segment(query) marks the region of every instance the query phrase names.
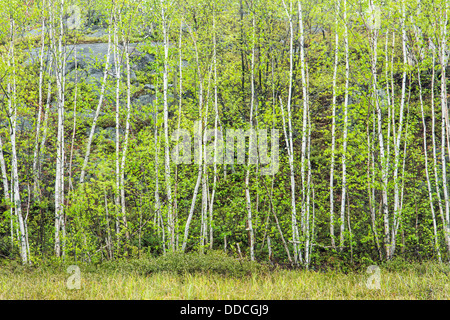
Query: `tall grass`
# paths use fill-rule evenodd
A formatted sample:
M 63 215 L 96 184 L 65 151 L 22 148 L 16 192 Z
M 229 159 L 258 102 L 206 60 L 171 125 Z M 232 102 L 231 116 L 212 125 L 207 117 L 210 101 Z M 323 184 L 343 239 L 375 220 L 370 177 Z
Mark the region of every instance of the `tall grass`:
M 109 263 L 98 266 L 80 265 L 81 275 L 81 289 L 68 290 L 66 283 L 69 274 L 65 272 L 67 265 L 41 266 L 32 268 L 12 265 L 0 267 L 0 299 L 195 299 L 338 299 L 450 299 L 450 266 L 435 263 L 409 264 L 395 262 L 380 266 L 380 289 L 369 289 L 366 284 L 370 275 L 363 270 L 345 273 L 340 271 L 319 272 L 308 270 L 277 270 L 271 271 L 266 267 L 242 261 L 223 259 L 212 263 L 211 256 L 202 260 L 202 256 L 187 255 L 188 261 L 180 262 L 180 257 L 168 256 L 162 258 Z

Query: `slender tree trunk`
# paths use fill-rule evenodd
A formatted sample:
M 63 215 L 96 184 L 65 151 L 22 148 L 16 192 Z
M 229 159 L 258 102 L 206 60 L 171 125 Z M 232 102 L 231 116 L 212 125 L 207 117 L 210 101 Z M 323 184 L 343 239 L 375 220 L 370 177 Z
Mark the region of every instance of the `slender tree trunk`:
M 292 235 L 292 239 L 294 251 L 294 260 L 295 264 L 298 264 L 299 251 L 298 242 L 299 242 L 298 225 L 296 208 L 295 185 L 294 156 L 293 154 L 292 119 L 291 107 L 292 103 L 293 81 L 293 64 L 294 54 L 293 45 L 294 39 L 293 16 L 293 4 L 291 0 L 289 10 L 284 1 L 283 3 L 287 17 L 289 20 L 289 35 L 290 39 L 289 56 L 289 82 L 287 106 L 288 128 L 288 133 L 286 133 L 285 124 L 284 127 L 285 135 L 288 152 L 289 165 L 290 171 L 291 199 L 291 213 Z
M 2 175 L 2 181 L 3 185 L 4 197 L 6 201 L 7 205 L 8 208 L 9 206 L 9 202 L 10 200 L 8 182 L 7 171 L 4 158 L 3 149 L 3 145 L 2 140 L 0 135 L 0 167 Z
M 178 117 L 178 121 L 177 128 L 179 133 L 181 127 L 182 105 L 183 86 L 182 77 L 183 73 L 182 72 L 183 65 L 182 64 L 182 30 L 183 22 L 181 19 L 180 23 L 179 36 L 179 44 L 178 48 L 179 54 L 179 64 L 178 68 L 179 76 L 179 100 Z M 177 237 L 176 250 L 179 250 L 178 239 L 178 233 L 179 235 L 178 226 L 179 224 L 178 219 L 178 198 L 177 200 L 178 194 L 178 172 L 179 168 L 177 162 L 175 169 L 175 179 L 174 202 L 174 214 L 175 224 L 177 228 Z
M 110 260 L 114 258 L 112 246 L 112 240 L 111 236 L 109 220 L 109 214 L 106 189 L 105 187 L 104 194 L 105 205 L 106 223 L 107 233 L 106 244 L 108 252 L 108 255 Z
M 42 0 L 42 12 L 41 23 L 42 27 L 41 38 L 40 63 L 39 76 L 39 86 L 38 93 L 39 97 L 38 106 L 38 111 L 36 127 L 36 134 L 34 151 L 33 158 L 33 166 L 32 168 L 34 185 L 33 183 L 33 197 L 36 198 L 39 196 L 39 184 L 38 159 L 39 147 L 41 119 L 42 115 L 43 103 L 43 88 L 44 68 L 44 64 L 43 57 L 44 59 L 45 39 L 45 27 L 46 29 L 45 20 L 45 12 L 46 4 L 45 0 Z
M 444 229 L 445 239 L 447 240 L 447 244 L 450 254 L 450 215 L 449 200 L 446 177 L 447 177 L 446 172 L 445 145 L 445 138 L 447 138 L 447 147 L 450 150 L 450 143 L 448 141 L 448 137 L 450 134 L 450 128 L 447 105 L 446 67 L 448 62 L 447 51 L 447 33 L 448 13 L 449 3 L 445 2 L 444 14 L 442 15 L 441 36 L 440 53 L 441 75 L 441 88 L 440 92 L 442 115 L 442 147 L 441 151 L 442 155 L 442 173 L 444 185 L 445 214 Z M 450 157 L 450 151 L 449 152 Z
M 435 99 L 434 95 L 435 83 L 435 66 L 436 62 L 435 60 L 436 56 L 435 47 L 436 46 L 432 45 L 432 66 L 431 89 L 431 102 L 430 100 L 431 108 L 431 113 L 432 125 L 431 129 L 432 133 L 433 157 L 433 168 L 435 180 L 435 190 L 437 197 L 440 216 L 442 220 L 443 226 L 445 225 L 444 212 L 442 205 L 441 193 L 441 189 L 439 185 L 439 179 L 438 170 L 436 145 L 435 128 L 436 117 L 435 108 Z M 450 239 L 448 239 L 448 234 L 444 232 L 445 237 L 449 252 L 450 252 Z
M 113 36 L 114 40 L 113 52 L 114 54 L 115 76 L 116 80 L 115 105 L 115 130 L 116 134 L 115 139 L 115 188 L 116 186 L 115 195 L 115 208 L 117 228 L 117 233 L 121 232 L 120 231 L 120 211 L 121 205 L 120 196 L 121 192 L 120 173 L 120 103 L 120 96 L 121 70 L 122 59 L 120 58 L 119 39 L 118 31 L 119 25 L 119 17 L 121 13 L 119 8 L 115 7 L 113 16 L 114 26 Z M 118 235 L 119 239 L 120 237 L 119 233 Z
M 70 152 L 69 167 L 69 187 L 73 192 L 73 190 L 72 167 L 74 146 L 76 133 L 77 109 L 78 87 L 78 72 L 77 55 L 77 51 L 75 50 L 75 87 L 74 91 L 73 116 L 74 117 L 73 122 L 72 135 Z
M 218 110 L 218 102 L 217 79 L 217 64 L 216 41 L 216 36 L 215 13 L 215 5 L 213 9 L 214 10 L 213 15 L 213 56 L 214 78 L 214 99 L 215 117 L 214 128 L 215 132 L 214 151 L 214 174 L 212 191 L 210 205 L 209 204 L 210 212 L 209 216 L 210 218 L 210 249 L 214 248 L 213 247 L 213 209 L 215 193 L 216 189 L 217 177 L 217 164 L 218 160 L 217 155 L 218 126 L 219 111 Z
M 108 75 L 109 67 L 109 63 L 111 52 L 111 26 L 108 29 L 108 47 L 106 57 L 105 66 L 101 88 L 100 93 L 99 99 L 94 117 L 92 124 L 86 148 L 86 151 L 80 176 L 80 184 L 83 184 L 85 179 L 86 170 L 89 159 L 93 137 L 95 132 L 96 126 L 101 109 L 103 102 L 106 84 Z M 113 19 L 113 14 L 114 8 L 111 8 L 110 21 L 114 20 Z
M 345 62 L 345 85 L 344 108 L 344 118 L 343 141 L 342 166 L 342 194 L 341 198 L 340 229 L 340 250 L 342 251 L 344 243 L 345 217 L 345 202 L 347 187 L 346 162 L 348 127 L 348 106 L 349 84 L 349 50 L 347 20 L 347 13 L 346 0 L 344 0 L 343 3 L 344 32 Z
M 442 262 L 437 233 L 437 228 L 435 216 L 434 205 L 433 201 L 432 190 L 429 173 L 428 164 L 428 159 L 427 136 L 427 132 L 424 111 L 422 94 L 421 73 L 420 67 L 418 67 L 418 72 L 419 96 L 420 102 L 422 119 L 423 129 L 423 138 L 424 154 L 425 170 L 427 183 L 429 200 L 430 204 L 430 208 L 432 216 L 433 228 L 435 247 L 438 256 L 439 262 Z
M 162 234 L 162 240 L 163 252 L 165 253 L 166 249 L 165 244 L 165 235 L 164 224 L 162 220 L 161 207 L 159 192 L 159 153 L 158 124 L 157 126 L 158 120 L 158 112 L 157 108 L 158 104 L 157 94 L 154 106 L 154 111 L 155 119 L 154 124 L 155 128 L 154 132 L 155 158 L 155 217 L 157 221 L 157 226 L 161 226 Z M 158 231 L 159 234 L 159 228 Z
M 191 223 L 195 207 L 195 203 L 199 188 L 202 177 L 202 149 L 202 127 L 203 119 L 202 115 L 203 109 L 203 81 L 200 70 L 199 59 L 199 55 L 196 41 L 193 35 L 191 26 L 189 29 L 194 45 L 197 69 L 197 73 L 199 85 L 199 120 L 194 127 L 194 142 L 197 146 L 194 146 L 194 152 L 198 150 L 198 153 L 194 154 L 194 159 L 197 159 L 196 163 L 198 164 L 198 172 L 197 181 L 194 190 L 189 213 L 186 223 L 184 233 L 182 248 L 182 252 L 184 252 L 186 248 L 190 224 Z
M 308 112 L 308 139 L 307 160 L 308 166 L 307 183 L 306 206 L 306 214 L 305 223 L 306 227 L 305 240 L 305 259 L 304 264 L 306 268 L 309 268 L 310 260 L 311 238 L 310 222 L 311 200 L 311 174 L 312 176 L 311 167 L 311 126 L 310 115 Z
M 302 203 L 301 224 L 303 236 L 304 238 L 306 230 L 304 222 L 306 209 L 305 206 L 306 187 L 305 182 L 305 172 L 306 156 L 307 134 L 307 122 L 309 110 L 308 103 L 307 83 L 306 78 L 306 69 L 304 47 L 304 41 L 303 16 L 301 2 L 300 0 L 298 2 L 299 27 L 300 39 L 300 64 L 302 82 L 303 106 L 303 117 L 302 134 L 301 157 L 301 170 L 302 192 Z M 303 264 L 303 260 L 301 250 L 299 250 L 299 259 Z
M 122 220 L 124 225 L 125 231 L 125 235 L 128 242 L 130 241 L 130 235 L 128 230 L 128 226 L 126 212 L 125 186 L 125 168 L 127 152 L 128 148 L 130 127 L 131 105 L 131 76 L 129 54 L 129 44 L 128 39 L 123 38 L 125 52 L 125 56 L 127 75 L 127 114 L 125 126 L 124 146 L 123 146 L 121 166 L 121 174 L 120 181 Z
M 64 144 L 64 80 L 65 48 L 63 48 L 64 27 L 63 26 L 64 4 L 64 0 L 61 0 L 59 11 L 59 32 L 56 49 L 56 42 L 53 38 L 53 48 L 56 55 L 56 69 L 57 101 L 58 115 L 57 138 L 56 170 L 55 185 L 55 253 L 57 257 L 61 257 L 61 239 L 62 237 L 64 242 L 64 233 L 65 228 L 64 223 Z M 63 253 L 64 251 L 64 243 L 63 244 Z
M 336 120 L 336 85 L 338 65 L 339 39 L 338 22 L 339 12 L 339 8 L 340 2 L 336 0 L 335 4 L 336 8 L 335 31 L 335 54 L 332 90 L 333 90 L 332 107 L 332 118 L 331 139 L 331 153 L 330 176 L 330 230 L 331 246 L 335 248 L 334 216 L 334 172 L 335 160 Z
M 247 216 L 247 228 L 249 232 L 249 238 L 250 258 L 253 262 L 254 258 L 254 234 L 252 218 L 252 214 L 250 192 L 249 188 L 250 166 L 250 159 L 251 157 L 249 153 L 245 183 L 246 188 L 245 191 L 246 196 Z M 250 110 L 250 116 L 249 120 L 250 126 L 250 130 L 253 131 L 253 116 L 255 93 L 254 73 L 255 63 L 255 46 L 256 20 L 254 15 L 252 20 L 253 30 L 253 43 L 252 48 L 251 71 L 251 87 Z M 249 146 L 252 146 L 253 142 L 252 139 L 254 138 L 252 134 L 250 134 L 249 139 Z
M 402 135 L 403 125 L 403 114 L 405 102 L 406 80 L 406 71 L 403 71 L 402 82 L 402 86 L 400 106 L 399 114 L 398 129 L 397 133 L 394 137 L 394 151 L 395 155 L 394 166 L 394 172 L 393 176 L 394 182 L 394 209 L 393 224 L 391 230 L 392 233 L 390 243 L 390 249 L 387 258 L 392 259 L 395 251 L 397 230 L 398 230 L 399 223 L 401 216 L 401 210 L 399 196 L 399 190 L 398 171 L 399 167 L 400 145 Z M 405 25 L 406 21 L 406 9 L 404 1 L 402 1 L 402 39 L 403 61 L 404 65 L 406 65 L 408 61 L 407 62 L 406 40 L 407 42 L 406 33 L 406 29 Z
M 172 198 L 171 183 L 170 160 L 169 146 L 168 123 L 168 59 L 169 47 L 168 30 L 165 4 L 163 0 L 161 0 L 161 13 L 163 34 L 164 50 L 164 60 L 163 83 L 163 103 L 164 109 L 163 113 L 164 115 L 165 155 L 165 172 L 166 188 L 168 203 L 168 211 L 167 215 L 168 219 L 168 230 L 170 238 L 170 246 L 172 251 L 175 251 L 175 240 L 174 223 L 172 213 Z
M 375 29 L 370 32 L 371 36 L 372 56 L 372 63 L 371 67 L 372 79 L 372 88 L 375 105 L 375 110 L 377 111 L 378 121 L 378 130 L 379 152 L 381 162 L 382 182 L 382 208 L 384 224 L 384 243 L 387 257 L 390 257 L 389 238 L 390 233 L 389 230 L 389 221 L 388 198 L 387 194 L 388 192 L 388 166 L 386 158 L 382 126 L 382 112 L 378 97 L 377 84 L 377 72 L 376 68 L 377 62 L 377 52 L 378 34 L 378 30 Z M 373 9 L 373 1 L 371 0 L 370 5 Z
M 16 98 L 17 94 L 16 89 L 16 71 L 14 46 L 15 36 L 15 21 L 13 17 L 10 17 L 10 27 L 11 39 L 7 62 L 8 67 L 11 68 L 11 74 L 8 80 L 7 87 L 9 111 L 10 132 L 11 154 L 11 181 L 12 187 L 11 187 L 13 207 L 18 221 L 18 231 L 21 260 L 23 264 L 28 264 L 28 260 L 26 239 L 28 238 L 25 232 L 26 232 L 25 221 L 23 220 L 21 198 L 19 185 L 18 164 L 17 150 L 16 143 L 17 121 L 17 103 Z
M 205 131 L 202 136 L 203 143 L 202 146 L 204 158 L 202 164 L 203 164 L 202 185 L 202 197 L 201 220 L 200 245 L 202 254 L 204 251 L 204 249 L 207 244 L 208 239 L 207 232 L 208 234 L 208 229 L 207 225 L 208 221 L 208 207 L 209 195 L 208 178 L 208 174 L 206 156 L 206 152 L 207 136 Z M 204 120 L 204 128 L 207 129 L 208 121 L 208 112 L 210 92 L 211 77 L 212 69 L 212 65 L 209 71 L 207 91 L 206 97 L 206 104 Z
M 275 222 L 282 241 L 283 245 L 284 248 L 288 257 L 288 259 L 291 265 L 293 264 L 293 263 L 289 249 L 286 241 L 281 228 L 273 203 L 272 195 L 270 193 L 264 180 L 263 179 L 263 183 L 267 193 L 269 195 L 270 205 L 271 211 L 275 219 Z
M 50 107 L 52 88 L 52 83 L 51 78 L 49 78 L 47 86 L 47 96 L 46 101 L 45 112 L 43 122 L 43 126 L 42 139 L 40 143 L 39 151 L 37 159 L 37 165 L 38 175 L 41 176 L 41 169 L 42 165 L 41 156 L 44 154 L 48 130 L 48 120 L 50 111 Z M 52 70 L 54 63 L 54 59 L 53 61 L 52 55 L 50 55 L 49 60 L 49 69 Z M 49 27 L 49 33 L 52 34 L 52 27 Z

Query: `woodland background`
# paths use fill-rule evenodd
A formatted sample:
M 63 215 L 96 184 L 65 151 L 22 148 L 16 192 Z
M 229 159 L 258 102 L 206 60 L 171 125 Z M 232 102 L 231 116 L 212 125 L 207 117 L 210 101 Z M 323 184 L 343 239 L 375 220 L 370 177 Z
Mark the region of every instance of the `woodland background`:
M 0 194 L 0 255 L 29 264 L 48 258 L 92 262 L 175 252 L 223 250 L 258 261 L 268 260 L 306 267 L 329 263 L 333 258 L 352 265 L 396 258 L 448 261 L 450 257 L 450 202 L 449 189 L 450 122 L 448 117 L 449 29 L 448 25 L 449 3 L 444 0 L 361 1 L 357 0 L 318 1 L 302 0 L 245 1 L 197 0 L 170 1 L 0 0 Z M 274 176 L 260 175 L 262 165 L 174 164 L 169 154 L 176 142 L 170 140 L 170 133 L 179 128 L 193 130 L 194 121 L 201 121 L 203 129 L 280 129 L 280 167 Z

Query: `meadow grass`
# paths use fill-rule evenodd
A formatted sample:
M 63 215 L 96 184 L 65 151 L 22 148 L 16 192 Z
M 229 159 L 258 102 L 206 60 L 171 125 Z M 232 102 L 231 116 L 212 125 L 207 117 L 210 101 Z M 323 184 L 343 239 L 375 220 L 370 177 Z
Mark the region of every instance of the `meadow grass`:
M 70 275 L 62 268 L 51 269 L 38 267 L 13 269 L 4 267 L 0 270 L 0 299 L 111 299 L 150 299 L 154 300 L 165 299 L 212 299 L 216 300 L 229 299 L 287 299 L 291 300 L 308 299 L 450 299 L 450 279 L 442 265 L 428 263 L 398 271 L 388 267 L 380 267 L 380 289 L 370 289 L 365 285 L 370 275 L 364 271 L 344 273 L 337 271 L 319 272 L 307 270 L 277 270 L 269 272 L 257 272 L 243 276 L 228 275 L 204 272 L 178 273 L 163 271 L 149 273 L 114 271 L 102 269 L 91 269 L 81 266 L 81 288 L 69 290 L 66 284 L 67 279 Z

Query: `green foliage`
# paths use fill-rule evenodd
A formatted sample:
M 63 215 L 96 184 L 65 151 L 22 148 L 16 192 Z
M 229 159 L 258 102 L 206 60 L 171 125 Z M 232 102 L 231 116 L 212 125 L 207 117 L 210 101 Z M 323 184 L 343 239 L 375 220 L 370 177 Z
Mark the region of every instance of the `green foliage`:
M 345 87 L 344 23 L 340 14 L 336 17 L 334 2 L 304 0 L 304 31 L 308 97 L 303 96 L 297 5 L 293 6 L 293 89 L 291 93 L 294 180 L 290 180 L 290 165 L 283 128 L 283 118 L 289 93 L 289 19 L 281 2 L 177 1 L 163 8 L 159 2 L 120 2 L 113 9 L 110 2 L 75 1 L 85 14 L 95 11 L 101 28 L 116 21 L 120 48 L 125 38 L 154 59 L 147 69 L 138 71 L 130 89 L 130 129 L 123 173 L 123 190 L 117 186 L 116 165 L 121 165 L 125 142 L 127 86 L 123 74 L 118 88 L 120 137 L 116 138 L 116 94 L 115 71 L 111 68 L 86 170 L 86 181 L 82 186 L 79 181 L 88 139 L 98 102 L 99 84 L 83 76 L 75 88 L 72 71 L 66 75 L 64 127 L 65 150 L 64 205 L 66 259 L 81 263 L 99 263 L 105 260 L 136 259 L 119 262 L 126 268 L 154 272 L 172 269 L 176 272 L 212 272 L 236 275 L 250 273 L 253 267 L 244 260 L 233 260 L 214 251 L 207 254 L 168 254 L 170 243 L 169 212 L 174 212 L 175 250 L 180 250 L 191 204 L 194 210 L 186 245 L 187 251 L 222 250 L 227 240 L 227 250 L 238 256 L 237 243 L 244 258 L 249 256 L 249 238 L 245 189 L 247 165 L 217 165 L 217 180 L 214 191 L 213 214 L 203 213 L 212 232 L 213 243 L 201 244 L 203 198 L 212 199 L 214 166 L 205 166 L 207 193 L 202 194 L 203 183 L 194 202 L 193 195 L 198 175 L 198 165 L 165 163 L 162 72 L 167 63 L 168 134 L 179 127 L 193 133 L 193 122 L 203 118 L 203 129 L 213 129 L 215 124 L 215 84 L 217 88 L 218 121 L 221 130 L 250 128 L 251 89 L 256 90 L 252 126 L 256 129 L 280 129 L 280 168 L 274 176 L 266 177 L 259 175 L 260 166 L 251 166 L 248 179 L 257 261 L 269 260 L 268 237 L 271 241 L 272 262 L 288 263 L 283 238 L 291 255 L 294 250 L 291 187 L 295 181 L 296 218 L 303 233 L 300 246 L 304 251 L 307 237 L 311 248 L 311 268 L 347 271 L 386 261 L 385 225 L 382 194 L 386 188 L 389 226 L 394 222 L 394 192 L 402 194 L 394 260 L 388 262 L 387 269 L 403 268 L 400 258 L 406 261 L 448 260 L 449 252 L 445 238 L 443 179 L 449 180 L 450 165 L 441 163 L 441 138 L 442 103 L 440 97 L 442 69 L 436 51 L 433 64 L 428 38 L 438 44 L 440 11 L 445 2 L 421 2 L 432 11 L 413 14 L 418 3 L 404 0 L 409 7 L 405 24 L 409 51 L 418 62 L 410 65 L 403 63 L 401 4 L 393 2 L 382 3 L 382 26 L 376 47 L 372 49 L 360 3 L 348 1 L 349 54 L 350 58 L 348 145 L 346 155 L 347 201 L 344 205 L 346 221 L 340 221 L 343 147 L 343 106 Z M 16 1 L 3 1 L 0 11 L 0 129 L 7 181 L 11 187 L 12 157 L 10 100 L 5 93 L 14 78 L 17 90 L 15 104 L 17 116 L 16 148 L 18 163 L 20 205 L 7 199 L 1 183 L 0 254 L 13 260 L 18 257 L 17 217 L 12 213 L 19 205 L 25 215 L 32 263 L 39 264 L 54 251 L 55 171 L 57 140 L 57 107 L 56 76 L 46 68 L 42 78 L 43 105 L 39 106 L 40 63 L 29 64 L 29 48 L 39 49 L 40 36 L 22 37 L 30 28 L 35 31 L 41 24 L 41 9 L 36 2 L 27 6 Z M 330 177 L 334 41 L 338 34 L 336 94 L 336 141 L 334 177 Z M 343 224 L 344 249 L 330 249 L 330 178 L 334 180 L 335 231 Z M 403 71 L 406 75 L 404 121 L 398 156 L 398 173 L 395 181 L 394 133 L 398 134 Z M 303 162 L 303 102 L 307 99 L 311 127 L 310 164 Z M 84 31 L 65 30 L 62 44 L 106 41 L 106 37 L 91 38 Z M 381 107 L 380 125 L 373 96 L 371 59 L 376 51 L 378 59 L 375 69 Z M 380 135 L 386 150 L 390 148 L 387 186 L 383 180 Z M 162 9 L 167 20 L 169 46 L 166 61 L 163 43 Z M 48 114 L 41 116 L 41 130 L 36 138 L 38 111 L 47 112 L 47 84 L 50 84 Z M 311 169 L 310 194 L 303 193 L 307 172 L 302 172 L 303 165 Z M 109 11 L 121 7 L 120 19 L 109 21 Z M 33 173 L 34 151 L 39 144 L 39 168 Z M 102 71 L 106 60 L 100 57 L 91 67 Z M 431 204 L 426 181 L 425 158 L 430 176 Z M 15 40 L 10 39 L 12 18 L 16 21 Z M 54 36 L 58 36 L 59 16 L 55 12 Z M 153 102 L 142 104 L 135 102 L 147 94 Z M 420 98 L 423 102 L 426 131 L 423 132 Z M 169 211 L 168 185 L 172 187 L 172 207 Z M 432 159 L 433 145 L 437 147 L 437 163 Z M 119 194 L 125 193 L 124 214 Z M 420 73 L 422 88 L 421 97 L 417 80 Z M 169 140 L 168 145 L 172 151 L 176 142 Z M 55 8 L 43 8 L 46 16 Z M 156 257 L 139 262 L 144 255 Z M 435 213 L 436 227 L 431 214 L 431 206 Z M 418 25 L 424 36 L 416 35 Z M 48 36 L 43 44 L 50 48 Z M 214 37 L 217 54 L 213 56 Z M 33 179 L 39 175 L 39 187 Z M 119 142 L 118 159 L 115 141 Z M 431 138 L 433 122 L 435 139 Z M 395 102 L 387 103 L 387 95 Z
M 117 261 L 110 261 L 106 262 L 101 265 L 101 270 L 122 272 L 124 273 L 135 272 L 139 274 L 150 274 L 160 272 L 172 272 L 178 274 L 192 273 L 215 274 L 237 277 L 263 273 L 268 271 L 267 265 L 260 264 L 245 259 L 241 260 L 231 257 L 220 251 L 208 251 L 205 255 L 197 252 L 183 254 L 179 253 L 170 253 L 152 258 L 146 258 Z

